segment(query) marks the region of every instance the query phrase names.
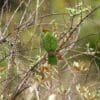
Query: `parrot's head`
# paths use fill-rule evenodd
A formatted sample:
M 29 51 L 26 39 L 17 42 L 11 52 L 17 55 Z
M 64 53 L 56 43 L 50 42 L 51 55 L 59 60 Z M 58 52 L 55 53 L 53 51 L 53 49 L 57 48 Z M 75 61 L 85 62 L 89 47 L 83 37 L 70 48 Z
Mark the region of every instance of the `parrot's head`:
M 47 34 L 51 35 L 55 37 L 55 33 L 51 31 L 48 29 L 43 29 L 42 32 L 43 32 L 43 36 Z

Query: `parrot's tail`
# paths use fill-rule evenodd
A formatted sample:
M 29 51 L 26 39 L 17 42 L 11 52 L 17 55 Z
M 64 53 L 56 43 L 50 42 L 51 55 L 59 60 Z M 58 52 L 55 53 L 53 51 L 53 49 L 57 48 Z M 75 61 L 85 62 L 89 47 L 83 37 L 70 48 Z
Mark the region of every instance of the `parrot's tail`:
M 54 53 L 50 54 L 52 53 L 48 53 L 48 64 L 55 65 L 57 65 L 57 58 L 55 53 L 53 54 Z

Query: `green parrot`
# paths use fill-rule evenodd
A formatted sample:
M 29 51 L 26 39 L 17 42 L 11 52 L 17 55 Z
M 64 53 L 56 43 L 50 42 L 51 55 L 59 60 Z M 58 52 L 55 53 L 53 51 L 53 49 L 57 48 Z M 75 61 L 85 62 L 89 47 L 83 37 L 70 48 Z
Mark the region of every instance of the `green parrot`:
M 43 48 L 47 51 L 48 55 L 48 64 L 55 65 L 57 64 L 56 49 L 57 49 L 57 40 L 53 33 L 54 32 L 50 32 L 46 31 L 48 32 L 44 32 L 43 41 Z

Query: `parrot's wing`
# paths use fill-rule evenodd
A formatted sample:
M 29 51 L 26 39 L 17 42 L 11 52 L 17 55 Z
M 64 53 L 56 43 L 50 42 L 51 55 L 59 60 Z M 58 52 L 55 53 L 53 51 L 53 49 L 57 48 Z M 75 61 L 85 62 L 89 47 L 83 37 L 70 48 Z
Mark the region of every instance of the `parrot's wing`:
M 57 40 L 54 36 L 53 33 L 49 32 L 48 32 L 44 35 L 43 40 L 43 45 L 44 49 L 48 52 L 51 51 L 55 51 L 57 47 Z

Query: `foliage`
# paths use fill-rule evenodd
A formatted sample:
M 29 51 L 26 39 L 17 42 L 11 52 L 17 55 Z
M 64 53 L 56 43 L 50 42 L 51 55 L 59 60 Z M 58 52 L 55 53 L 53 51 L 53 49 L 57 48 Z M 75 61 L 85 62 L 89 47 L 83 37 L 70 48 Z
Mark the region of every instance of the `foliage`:
M 100 83 L 100 34 L 99 30 L 100 22 L 99 24 L 100 14 L 100 5 L 97 6 L 100 2 L 99 0 L 77 0 L 54 0 L 56 1 L 50 0 L 17 0 L 10 0 L 12 1 L 6 0 L 10 3 L 4 5 L 2 3 L 0 14 L 1 14 L 0 21 L 0 96 L 6 100 L 10 98 L 9 100 L 16 100 L 14 99 L 23 100 L 35 100 L 33 99 L 42 100 L 46 100 L 52 97 L 52 94 L 58 100 L 100 100 L 100 91 L 99 87 Z M 47 30 L 46 33 L 42 31 Z

